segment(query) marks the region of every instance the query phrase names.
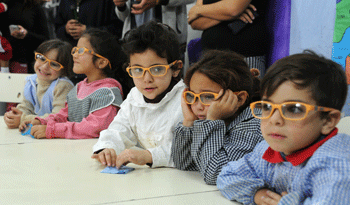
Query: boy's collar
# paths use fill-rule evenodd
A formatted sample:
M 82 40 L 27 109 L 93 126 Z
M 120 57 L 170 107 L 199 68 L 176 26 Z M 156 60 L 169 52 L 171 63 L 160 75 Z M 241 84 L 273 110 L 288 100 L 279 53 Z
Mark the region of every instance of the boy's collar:
M 334 128 L 332 132 L 326 137 L 308 147 L 298 151 L 286 156 L 282 156 L 280 152 L 275 151 L 269 147 L 265 152 L 262 158 L 267 161 L 271 163 L 280 163 L 286 161 L 290 162 L 293 166 L 297 166 L 301 164 L 311 157 L 316 150 L 324 143 L 331 138 L 337 134 L 338 130 L 337 128 Z M 283 159 L 285 158 L 286 160 Z

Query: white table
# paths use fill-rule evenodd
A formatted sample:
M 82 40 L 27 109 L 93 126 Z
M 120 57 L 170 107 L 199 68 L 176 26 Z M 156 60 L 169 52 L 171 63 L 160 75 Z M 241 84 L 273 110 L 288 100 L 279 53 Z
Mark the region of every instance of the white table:
M 28 136 L 23 136 L 16 130 L 7 129 L 2 117 L 0 118 L 0 204 L 124 204 L 129 205 L 140 204 L 238 204 L 225 199 L 215 186 L 206 185 L 199 173 L 183 171 L 171 168 L 162 168 L 152 169 L 147 166 L 140 166 L 132 164 L 127 165 L 137 169 L 125 175 L 107 174 L 99 173 L 104 167 L 91 158 L 92 148 L 98 139 L 77 140 L 55 139 L 39 140 L 33 139 Z

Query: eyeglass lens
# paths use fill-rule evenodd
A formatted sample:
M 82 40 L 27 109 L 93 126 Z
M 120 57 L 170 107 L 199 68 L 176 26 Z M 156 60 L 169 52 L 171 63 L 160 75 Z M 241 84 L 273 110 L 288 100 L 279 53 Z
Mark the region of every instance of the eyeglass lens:
M 52 61 L 48 59 L 44 56 L 40 54 L 36 54 L 36 59 L 39 60 L 43 63 L 46 63 L 44 62 L 48 61 L 50 66 L 53 70 L 60 70 L 61 66 L 59 63 L 55 62 Z
M 150 73 L 154 76 L 160 76 L 165 74 L 167 69 L 166 70 L 166 66 L 162 66 L 160 65 L 158 66 L 154 66 L 149 68 Z M 143 76 L 143 74 L 147 70 L 141 67 L 132 67 L 129 71 L 130 75 L 134 77 L 139 77 Z
M 295 119 L 299 119 L 304 118 L 307 112 L 307 109 L 305 105 L 298 103 L 286 103 L 281 106 L 282 115 L 286 118 Z M 258 117 L 260 117 L 265 118 L 270 116 L 272 111 L 273 112 L 274 112 L 274 108 L 272 104 L 266 103 L 256 103 L 253 109 L 253 113 Z
M 199 95 L 200 101 L 204 104 L 209 104 L 215 100 L 215 96 L 213 94 L 209 93 L 202 93 Z M 193 93 L 187 92 L 185 96 L 187 97 L 185 98 L 187 102 L 192 104 L 193 103 L 195 102 L 195 98 L 196 98 Z

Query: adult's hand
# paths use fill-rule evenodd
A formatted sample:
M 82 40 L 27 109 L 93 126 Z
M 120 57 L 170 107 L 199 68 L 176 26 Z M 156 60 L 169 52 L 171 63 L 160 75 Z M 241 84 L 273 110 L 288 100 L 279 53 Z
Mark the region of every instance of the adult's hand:
M 151 8 L 155 7 L 157 4 L 157 0 L 141 0 L 139 4 L 133 4 L 131 11 L 131 13 L 136 14 L 141 14 L 145 11 L 149 10 Z
M 72 20 L 67 21 L 65 28 L 67 34 L 71 35 L 72 31 L 79 22 L 75 19 L 70 19 Z
M 254 13 L 253 15 L 252 10 L 256 11 L 257 10 L 255 6 L 251 4 L 249 4 L 248 8 L 238 17 L 239 19 L 246 23 L 252 23 L 255 18 Z
M 74 37 L 72 38 L 76 40 L 80 38 L 85 30 L 86 30 L 86 25 L 80 23 L 76 25 L 77 26 L 73 28 L 71 34 L 71 36 Z
M 20 25 L 18 25 L 19 29 L 20 30 L 16 30 L 12 32 L 11 31 L 11 36 L 12 36 L 18 39 L 24 39 L 28 33 L 28 32 L 25 28 Z
M 113 0 L 114 4 L 118 7 L 122 7 L 125 6 L 125 5 L 128 0 Z

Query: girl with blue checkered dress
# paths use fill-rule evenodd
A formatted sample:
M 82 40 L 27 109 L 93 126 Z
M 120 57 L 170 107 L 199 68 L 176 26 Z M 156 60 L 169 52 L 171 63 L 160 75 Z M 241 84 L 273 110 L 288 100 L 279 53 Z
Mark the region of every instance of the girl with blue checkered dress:
M 239 55 L 233 52 L 212 50 L 207 52 L 198 63 L 194 64 L 187 72 L 184 81 L 188 88 L 183 92 L 181 104 L 184 117 L 183 122 L 179 123 L 175 129 L 175 134 L 172 147 L 172 157 L 177 168 L 183 170 L 195 170 L 200 171 L 204 179 L 207 184 L 216 184 L 216 179 L 222 167 L 230 161 L 237 160 L 254 149 L 255 145 L 263 139 L 260 129 L 260 120 L 254 118 L 250 111 L 249 104 L 255 98 L 255 94 L 259 87 L 258 70 L 251 72 L 243 58 Z

